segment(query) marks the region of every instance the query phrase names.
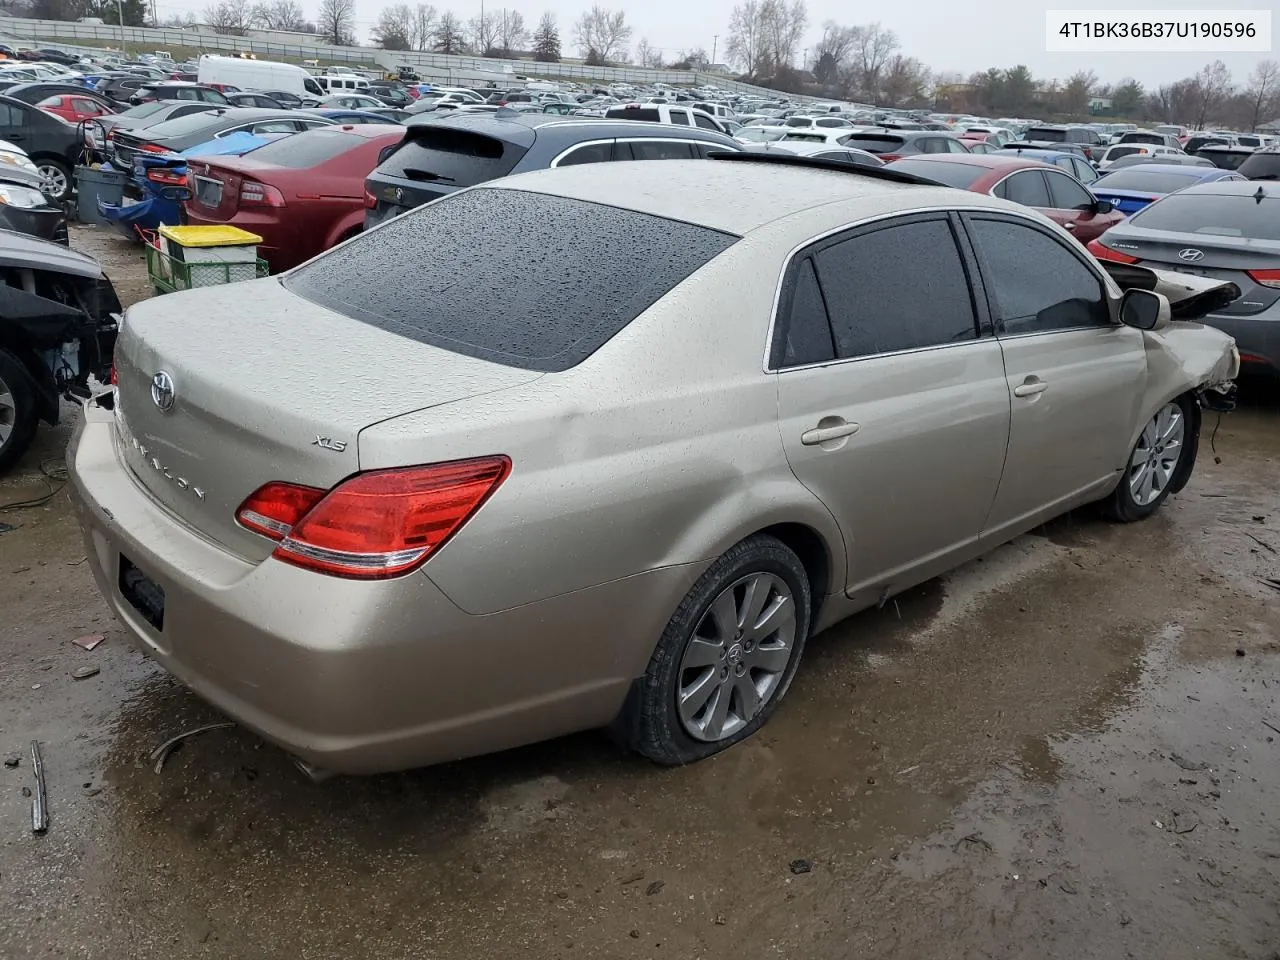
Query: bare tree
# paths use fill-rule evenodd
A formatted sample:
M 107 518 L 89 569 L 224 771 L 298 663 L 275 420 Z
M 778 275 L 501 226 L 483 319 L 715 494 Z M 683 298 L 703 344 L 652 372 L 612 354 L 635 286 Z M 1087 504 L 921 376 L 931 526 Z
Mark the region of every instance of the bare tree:
M 253 8 L 248 0 L 221 0 L 205 9 L 204 16 L 206 23 L 219 32 L 232 32 L 241 34 L 251 26 L 253 21 Z
M 625 59 L 633 28 L 626 23 L 625 11 L 608 9 L 594 3 L 591 9 L 583 13 L 574 26 L 575 42 L 586 59 L 594 59 L 600 63 L 616 62 Z
M 482 12 L 471 18 L 468 22 L 466 30 L 470 45 L 473 51 L 483 56 L 491 56 L 497 52 L 498 30 L 497 14 L 491 10 Z
M 814 74 L 820 84 L 827 86 L 835 82 L 854 45 L 854 36 L 852 28 L 839 25 L 829 20 L 824 23 L 822 36 L 818 44 L 813 48 Z
M 652 46 L 647 38 L 641 38 L 636 48 L 634 58 L 636 64 L 643 67 L 658 69 L 663 67 L 663 60 L 661 49 Z
M 1280 64 L 1273 60 L 1264 60 L 1259 62 L 1249 79 L 1246 91 L 1250 113 L 1250 130 L 1255 131 L 1260 123 L 1267 119 L 1264 115 L 1275 103 L 1280 102 Z
M 433 46 L 437 11 L 430 3 L 418 3 L 414 10 L 414 14 L 410 32 L 410 40 L 412 48 L 419 51 L 424 51 Z
M 514 52 L 523 51 L 529 43 L 529 31 L 522 14 L 517 11 L 503 9 L 499 15 L 498 32 L 498 47 L 504 55 L 510 57 Z
M 764 36 L 763 0 L 745 0 L 733 8 L 730 21 L 726 54 L 730 61 L 741 66 L 744 74 L 753 77 L 760 74 L 767 58 Z
M 1097 75 L 1092 70 L 1083 70 L 1075 73 L 1068 79 L 1059 96 L 1059 106 L 1063 112 L 1075 115 L 1081 115 L 1087 112 L 1089 107 L 1089 102 L 1098 83 Z
M 784 0 L 761 0 L 761 15 L 766 52 L 775 69 L 793 66 L 808 22 L 807 8 L 803 0 L 793 0 L 789 6 Z
M 321 0 L 317 23 L 320 33 L 330 43 L 337 45 L 354 45 L 355 5 L 354 0 Z
M 399 3 L 383 9 L 372 31 L 374 42 L 383 49 L 392 50 L 411 50 L 411 37 L 414 27 L 414 10 L 406 3 Z
M 856 93 L 875 102 L 880 95 L 885 68 L 900 46 L 899 40 L 894 32 L 884 28 L 878 23 L 852 27 L 852 47 L 850 55 L 850 68 L 847 72 L 845 85 L 850 93 Z
M 555 16 L 550 12 L 545 12 L 542 16 L 533 37 L 533 44 L 534 60 L 541 62 L 559 62 L 561 54 L 561 44 Z
M 252 11 L 252 19 L 254 24 L 264 29 L 288 31 L 299 31 L 306 20 L 304 12 L 297 0 L 266 0 L 255 5 Z
M 883 100 L 887 105 L 906 107 L 923 105 L 931 101 L 929 91 L 931 78 L 929 69 L 916 58 L 894 54 L 885 65 L 880 84 Z
M 1193 80 L 1198 85 L 1196 128 L 1203 129 L 1212 112 L 1221 106 L 1222 102 L 1232 91 L 1232 80 L 1230 72 L 1222 60 L 1217 60 L 1203 67 Z
M 437 20 L 434 35 L 434 49 L 440 53 L 449 54 L 458 54 L 465 51 L 465 41 L 461 22 L 457 15 L 450 11 L 445 11 Z

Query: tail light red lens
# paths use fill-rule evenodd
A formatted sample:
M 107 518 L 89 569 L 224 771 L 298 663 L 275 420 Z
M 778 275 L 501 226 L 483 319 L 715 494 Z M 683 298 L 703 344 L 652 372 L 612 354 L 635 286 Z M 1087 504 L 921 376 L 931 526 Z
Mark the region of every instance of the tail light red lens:
M 168 186 L 186 186 L 188 182 L 186 175 L 166 168 L 152 168 L 147 171 L 146 176 L 149 181 Z
M 249 497 L 237 512 L 237 520 L 247 528 L 279 541 L 274 558 L 324 574 L 355 579 L 384 579 L 415 570 L 461 528 L 508 476 L 512 463 L 503 455 L 416 467 L 374 471 L 355 475 L 328 492 L 286 483 L 269 483 Z
M 285 207 L 284 197 L 279 190 L 272 186 L 252 181 L 245 181 L 240 188 L 239 201 L 240 206 Z
M 364 192 L 364 204 L 367 209 L 375 209 L 378 203 L 377 198 L 371 192 L 366 189 Z
M 1103 245 L 1100 241 L 1095 239 L 1086 244 L 1086 249 L 1098 259 L 1124 264 L 1137 263 L 1140 258 L 1126 254 Z
M 1248 270 L 1248 274 L 1252 280 L 1262 286 L 1270 288 L 1280 288 L 1280 269 Z
M 323 489 L 280 482 L 271 482 L 260 488 L 248 497 L 236 511 L 236 519 L 245 528 L 278 541 L 283 540 L 308 511 L 323 499 L 326 493 Z
M 110 374 L 109 381 L 111 386 L 118 386 L 118 377 L 116 367 L 113 361 L 110 370 Z

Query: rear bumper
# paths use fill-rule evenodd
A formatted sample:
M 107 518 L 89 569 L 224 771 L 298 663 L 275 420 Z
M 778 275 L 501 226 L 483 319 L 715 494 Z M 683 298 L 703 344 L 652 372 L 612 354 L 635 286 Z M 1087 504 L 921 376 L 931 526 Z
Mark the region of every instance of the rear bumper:
M 1217 314 L 1210 314 L 1202 318 L 1200 322 L 1221 330 L 1234 338 L 1241 357 L 1241 372 L 1280 376 L 1280 303 L 1257 316 L 1225 316 Z
M 487 616 L 465 615 L 422 573 L 378 583 L 358 583 L 317 575 L 271 559 L 256 564 L 234 556 L 183 525 L 144 492 L 118 457 L 112 416 L 91 406 L 67 451 L 73 496 L 95 579 L 108 603 L 139 648 L 206 700 L 276 744 L 317 766 L 338 772 L 369 773 L 413 767 L 499 750 L 609 723 L 620 709 L 632 678 L 623 664 L 634 663 L 639 646 L 651 651 L 676 604 L 698 571 L 683 567 L 660 569 Z M 120 590 L 122 555 L 164 590 L 163 629 L 154 629 Z

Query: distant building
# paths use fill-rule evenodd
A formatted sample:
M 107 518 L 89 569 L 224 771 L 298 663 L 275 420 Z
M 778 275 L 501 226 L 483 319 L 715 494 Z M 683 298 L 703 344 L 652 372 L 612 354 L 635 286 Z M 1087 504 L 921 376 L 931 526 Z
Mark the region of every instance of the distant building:
M 1113 99 L 1105 97 L 1094 97 L 1089 99 L 1088 106 L 1090 113 L 1095 114 L 1109 114 L 1113 112 Z

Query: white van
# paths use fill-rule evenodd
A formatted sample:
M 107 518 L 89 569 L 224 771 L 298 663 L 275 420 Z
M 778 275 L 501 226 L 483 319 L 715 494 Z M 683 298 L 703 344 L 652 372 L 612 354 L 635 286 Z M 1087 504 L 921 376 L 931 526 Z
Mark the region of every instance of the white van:
M 308 72 L 296 65 L 273 61 L 251 60 L 213 55 L 202 55 L 198 61 L 197 79 L 201 84 L 234 86 L 242 90 L 267 90 L 288 92 L 300 97 L 325 95 L 325 91 Z
M 337 75 L 329 74 L 312 78 L 328 94 L 333 94 L 357 92 L 367 92 L 370 86 L 369 80 L 353 75 Z

